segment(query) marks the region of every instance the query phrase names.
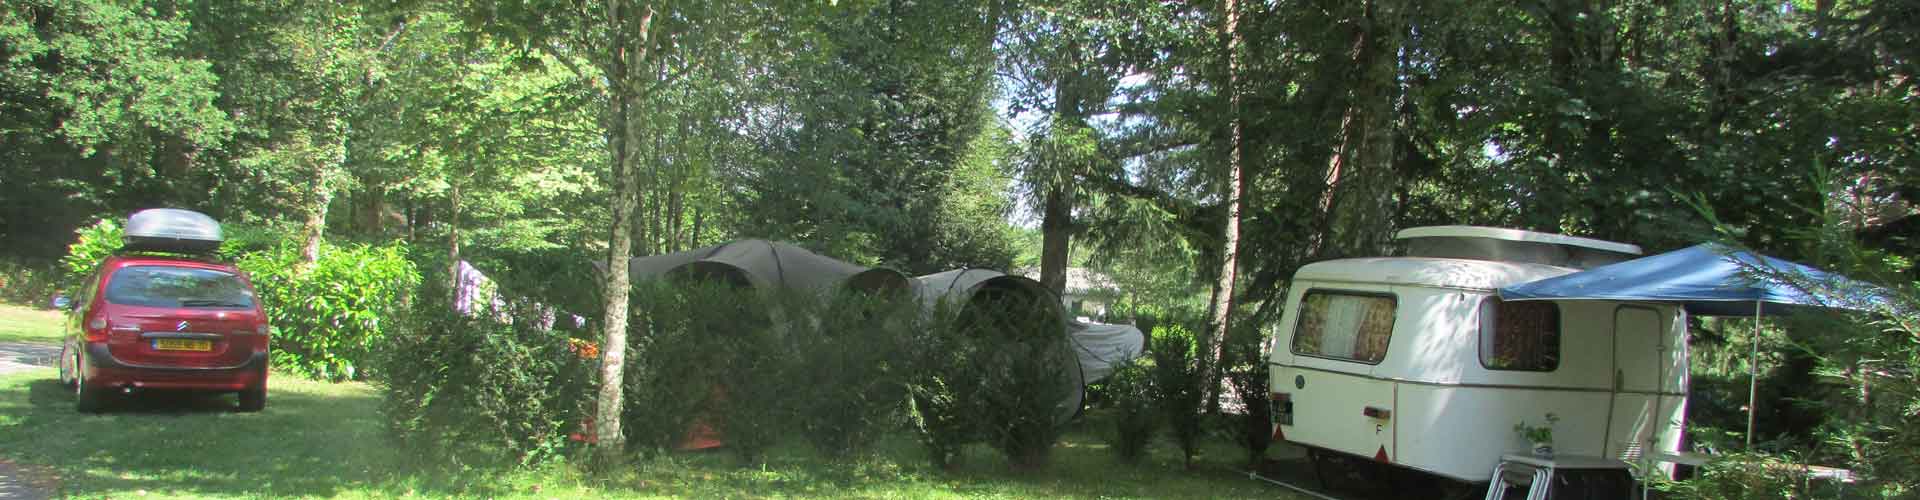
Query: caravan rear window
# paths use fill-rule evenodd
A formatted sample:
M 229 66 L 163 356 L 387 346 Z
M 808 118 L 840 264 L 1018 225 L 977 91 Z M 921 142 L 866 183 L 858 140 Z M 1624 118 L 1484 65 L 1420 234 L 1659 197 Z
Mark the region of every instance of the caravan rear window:
M 1561 336 L 1560 314 L 1558 306 L 1551 302 L 1511 302 L 1489 297 L 1482 302 L 1480 310 L 1480 359 L 1483 366 L 1493 370 L 1550 371 L 1557 369 L 1560 358 Z
M 1395 320 L 1396 301 L 1392 296 L 1351 292 L 1308 290 L 1301 301 L 1299 318 L 1292 341 L 1292 352 L 1297 354 L 1354 361 L 1371 364 L 1378 363 L 1385 355 Z

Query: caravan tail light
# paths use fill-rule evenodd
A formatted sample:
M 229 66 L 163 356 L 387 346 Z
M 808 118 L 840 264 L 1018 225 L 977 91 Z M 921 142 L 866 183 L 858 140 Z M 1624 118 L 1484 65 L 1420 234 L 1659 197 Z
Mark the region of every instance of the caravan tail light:
M 1379 419 L 1389 419 L 1391 415 L 1391 410 L 1372 406 L 1368 406 L 1363 409 L 1363 415 L 1370 418 Z
M 1293 403 L 1288 393 L 1270 393 L 1270 413 L 1274 423 L 1281 425 L 1293 426 Z

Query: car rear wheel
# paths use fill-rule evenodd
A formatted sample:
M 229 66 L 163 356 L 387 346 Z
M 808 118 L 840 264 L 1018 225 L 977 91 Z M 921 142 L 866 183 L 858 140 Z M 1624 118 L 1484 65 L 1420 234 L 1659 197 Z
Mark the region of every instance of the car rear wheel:
M 73 372 L 76 397 L 76 409 L 83 413 L 98 413 L 104 410 L 106 406 L 108 394 L 105 389 L 91 387 L 86 383 L 84 371 L 76 360 Z
M 238 397 L 239 402 L 238 407 L 238 411 L 245 412 L 258 412 L 264 409 L 266 402 L 266 389 L 263 385 L 259 387 L 246 389 L 239 392 Z
M 73 368 L 77 364 L 73 363 L 74 357 L 69 351 L 67 346 L 63 345 L 58 364 L 59 371 L 58 380 L 64 386 L 70 389 L 76 385 L 76 381 Z

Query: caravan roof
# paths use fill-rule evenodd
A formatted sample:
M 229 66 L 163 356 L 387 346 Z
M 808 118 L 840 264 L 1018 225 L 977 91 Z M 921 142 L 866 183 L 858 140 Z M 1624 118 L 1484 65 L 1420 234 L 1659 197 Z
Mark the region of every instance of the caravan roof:
M 1405 229 L 1396 235 L 1396 239 L 1405 242 L 1408 256 L 1449 258 L 1532 263 L 1585 269 L 1629 260 L 1642 254 L 1641 248 L 1635 245 L 1579 237 L 1512 229 L 1474 226 L 1430 226 Z
M 1346 282 L 1457 288 L 1491 291 L 1501 287 L 1574 273 L 1576 269 L 1538 264 L 1427 257 L 1380 257 L 1347 259 L 1319 262 L 1302 267 L 1296 274 L 1296 281 Z

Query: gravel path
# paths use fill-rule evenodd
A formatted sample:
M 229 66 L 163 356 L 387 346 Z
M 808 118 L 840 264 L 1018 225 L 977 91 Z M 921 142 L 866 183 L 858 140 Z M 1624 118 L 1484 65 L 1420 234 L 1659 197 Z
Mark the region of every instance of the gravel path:
M 59 354 L 59 347 L 49 344 L 13 343 L 0 343 L 0 375 L 7 375 L 23 371 L 57 366 L 53 363 Z
M 60 349 L 56 346 L 45 344 L 15 343 L 0 343 L 0 376 L 25 371 L 54 367 Z M 23 479 L 26 475 L 22 474 L 19 467 L 0 458 L 0 500 L 42 500 L 52 498 L 51 489 L 43 485 L 37 485 Z

